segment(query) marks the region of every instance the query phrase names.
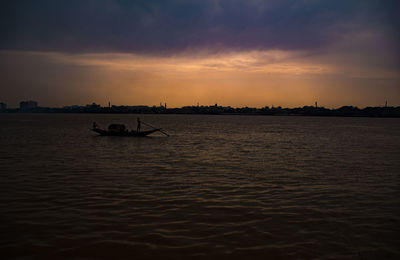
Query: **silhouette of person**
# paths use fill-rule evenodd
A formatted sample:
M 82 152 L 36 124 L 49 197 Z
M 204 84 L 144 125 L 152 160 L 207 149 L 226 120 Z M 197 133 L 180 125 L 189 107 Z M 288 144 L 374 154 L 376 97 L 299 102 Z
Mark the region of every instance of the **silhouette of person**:
M 140 118 L 138 116 L 137 121 L 137 132 L 140 132 L 141 124 Z
M 96 129 L 97 127 L 97 126 L 96 122 L 93 122 L 93 129 Z

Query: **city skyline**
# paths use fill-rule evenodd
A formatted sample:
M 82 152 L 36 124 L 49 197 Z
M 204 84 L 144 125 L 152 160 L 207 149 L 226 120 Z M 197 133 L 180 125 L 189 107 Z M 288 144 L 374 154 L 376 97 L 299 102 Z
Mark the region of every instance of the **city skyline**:
M 73 104 L 83 105 L 93 102 L 105 105 L 110 101 L 116 104 L 134 104 L 151 106 L 166 101 L 172 108 L 193 104 L 217 104 L 236 107 L 259 107 L 268 106 L 299 107 L 312 104 L 316 101 L 330 108 L 351 105 L 360 107 L 379 106 L 387 100 L 394 106 L 400 106 L 400 49 L 399 22 L 397 18 L 398 1 L 307 1 L 226 1 L 222 0 L 192 1 L 139 1 L 127 2 L 114 0 L 93 2 L 89 1 L 76 1 L 58 2 L 42 0 L 34 2 L 24 1 L 3 1 L 1 10 L 2 18 L 0 49 L 0 73 L 1 79 L 0 100 L 15 108 L 21 100 L 38 100 L 41 105 L 51 107 Z
M 228 104 L 221 104 L 217 103 L 209 104 L 203 104 L 199 102 L 192 104 L 187 104 L 180 106 L 168 106 L 170 108 L 177 109 L 187 107 L 222 107 L 243 108 L 247 107 L 260 109 L 261 108 L 274 108 L 281 107 L 291 109 L 295 108 L 308 107 L 317 107 L 331 109 L 337 109 L 341 107 L 355 107 L 359 108 L 376 107 L 400 107 L 389 103 L 385 100 L 379 104 L 375 105 L 358 106 L 353 104 L 346 104 L 341 106 L 335 107 L 324 106 L 323 104 L 318 103 L 318 101 L 310 102 L 310 103 L 297 106 L 291 106 L 285 107 L 280 104 L 267 104 L 260 106 L 252 106 L 248 105 L 240 106 L 235 106 Z M 167 102 L 160 102 L 157 104 L 114 104 L 109 101 L 105 102 L 88 102 L 85 104 L 63 104 L 56 106 L 47 106 L 42 104 L 36 100 L 31 99 L 27 99 L 18 101 L 17 104 L 11 105 L 3 100 L 0 100 L 0 105 L 5 105 L 7 109 L 16 109 L 21 108 L 26 105 L 26 103 L 35 103 L 34 107 L 43 108 L 56 108 L 81 107 L 89 106 L 94 105 L 99 106 L 103 108 L 112 107 L 163 107 L 167 109 Z M 21 104 L 25 103 L 24 105 Z

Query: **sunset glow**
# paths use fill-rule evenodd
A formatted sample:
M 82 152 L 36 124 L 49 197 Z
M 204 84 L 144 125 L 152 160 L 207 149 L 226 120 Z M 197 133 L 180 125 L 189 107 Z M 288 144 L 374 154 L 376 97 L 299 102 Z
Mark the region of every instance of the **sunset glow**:
M 120 105 L 155 105 L 166 102 L 173 107 L 197 104 L 209 105 L 216 103 L 228 106 L 254 106 L 259 107 L 277 105 L 293 107 L 313 104 L 317 100 L 326 107 L 336 107 L 350 104 L 359 106 L 380 105 L 387 100 L 393 105 L 400 105 L 400 92 L 399 53 L 397 35 L 392 33 L 393 25 L 384 21 L 367 6 L 350 4 L 346 7 L 328 7 L 317 5 L 327 15 L 337 12 L 331 23 L 323 17 L 313 13 L 309 19 L 316 25 L 306 27 L 295 23 L 301 19 L 297 10 L 287 22 L 286 32 L 273 29 L 273 25 L 279 26 L 279 20 L 264 21 L 271 10 L 260 8 L 263 4 L 256 1 L 250 1 L 242 7 L 248 12 L 257 10 L 256 29 L 249 27 L 245 30 L 233 22 L 233 17 L 226 17 L 228 24 L 209 27 L 205 24 L 196 29 L 201 40 L 194 40 L 189 32 L 181 35 L 180 28 L 159 24 L 137 25 L 135 19 L 131 20 L 141 31 L 147 26 L 154 26 L 154 33 L 136 38 L 127 34 L 120 34 L 124 38 L 109 42 L 108 37 L 101 37 L 97 43 L 78 35 L 66 32 L 65 37 L 75 37 L 76 41 L 67 46 L 58 38 L 54 39 L 59 45 L 38 44 L 41 38 L 30 38 L 22 42 L 22 38 L 29 36 L 8 31 L 9 41 L 3 40 L 0 53 L 2 85 L 7 86 L 0 91 L 1 97 L 11 105 L 17 105 L 20 99 L 34 99 L 46 106 L 59 106 L 94 102 L 104 105 L 109 102 Z M 180 35 L 163 44 L 165 34 L 160 30 L 160 26 Z M 213 12 L 206 14 L 214 19 L 228 15 L 222 10 L 211 4 Z M 358 16 L 344 16 L 340 8 L 348 8 Z M 363 19 L 376 19 L 374 26 L 363 26 Z M 144 12 L 139 19 L 156 18 L 157 14 L 147 16 Z M 170 17 L 182 25 L 188 26 L 177 17 Z M 245 12 L 239 15 L 240 19 L 250 19 Z M 305 6 L 292 5 L 300 12 Z M 42 31 L 38 23 L 33 30 Z M 123 24 L 120 30 L 126 30 L 128 24 Z M 188 13 L 198 11 L 185 9 Z M 307 31 L 315 29 L 314 35 Z M 302 35 L 298 35 L 298 31 L 303 31 Z M 229 30 L 237 30 L 236 34 Z M 228 4 L 222 1 L 220 5 Z M 18 21 L 25 26 L 24 21 Z

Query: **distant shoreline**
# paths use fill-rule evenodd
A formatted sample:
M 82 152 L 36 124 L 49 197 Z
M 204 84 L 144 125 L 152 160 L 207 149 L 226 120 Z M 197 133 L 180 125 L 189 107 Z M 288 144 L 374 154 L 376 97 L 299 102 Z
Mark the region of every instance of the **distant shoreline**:
M 151 107 L 145 106 L 118 106 L 102 107 L 96 104 L 82 106 L 74 106 L 59 108 L 40 107 L 30 108 L 12 108 L 0 110 L 0 113 L 60 113 L 79 114 L 83 113 L 88 114 L 184 114 L 217 115 L 258 115 L 281 116 L 311 116 L 334 117 L 381 117 L 396 118 L 400 117 L 400 107 L 366 107 L 361 109 L 353 106 L 345 106 L 335 109 L 329 109 L 322 107 L 310 106 L 306 106 L 299 108 L 266 107 L 262 108 L 254 108 L 246 107 L 238 108 L 218 106 L 187 106 L 179 108 L 167 108 L 163 106 L 155 106 Z

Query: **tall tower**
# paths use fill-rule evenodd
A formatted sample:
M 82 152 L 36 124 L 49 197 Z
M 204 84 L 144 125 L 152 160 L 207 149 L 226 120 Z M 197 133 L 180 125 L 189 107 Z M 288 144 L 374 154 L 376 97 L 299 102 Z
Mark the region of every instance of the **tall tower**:
M 315 108 L 318 108 L 317 101 L 315 103 Z

